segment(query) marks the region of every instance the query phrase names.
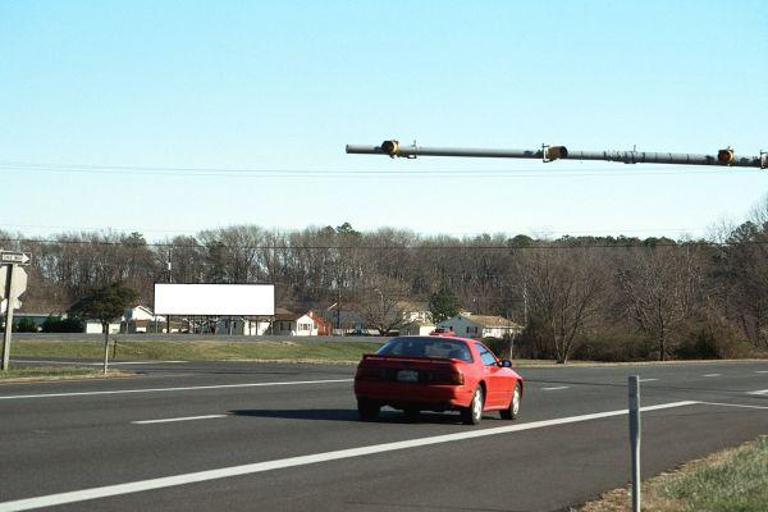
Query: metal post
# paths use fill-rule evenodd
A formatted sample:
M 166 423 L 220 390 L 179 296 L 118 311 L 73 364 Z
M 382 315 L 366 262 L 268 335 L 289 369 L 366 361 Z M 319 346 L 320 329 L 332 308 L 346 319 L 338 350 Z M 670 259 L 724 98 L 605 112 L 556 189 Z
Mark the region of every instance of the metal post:
M 108 375 L 109 355 L 109 323 L 108 323 L 102 327 L 105 331 L 105 339 L 104 356 L 104 360 L 103 371 L 104 375 Z
M 167 258 L 168 281 L 169 285 L 173 283 L 172 276 L 172 248 L 169 248 Z M 166 324 L 167 322 L 166 330 L 167 330 L 166 334 L 171 335 L 171 315 L 167 313 L 166 318 Z M 181 334 L 181 326 L 178 333 Z
M 10 368 L 10 350 L 12 337 L 13 319 L 14 304 L 13 285 L 13 277 L 16 266 L 15 264 L 9 264 L 7 270 L 6 291 L 5 295 L 7 303 L 5 322 L 4 343 L 2 361 L 2 370 L 7 372 Z
M 633 512 L 640 512 L 641 508 L 641 486 L 640 463 L 641 429 L 640 406 L 640 397 L 639 376 L 634 375 L 628 377 L 629 417 L 629 422 L 631 453 L 632 497 L 632 508 Z

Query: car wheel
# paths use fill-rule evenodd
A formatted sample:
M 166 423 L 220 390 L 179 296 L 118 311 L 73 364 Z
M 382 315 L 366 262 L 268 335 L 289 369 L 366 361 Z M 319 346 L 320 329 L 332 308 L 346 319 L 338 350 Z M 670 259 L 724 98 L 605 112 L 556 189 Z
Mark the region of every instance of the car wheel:
M 357 405 L 359 417 L 362 421 L 373 421 L 377 419 L 379 415 L 380 411 L 380 405 L 370 400 L 361 398 L 357 400 Z
M 517 418 L 519 414 L 521 404 L 522 396 L 522 391 L 519 382 L 516 386 L 511 399 L 509 407 L 507 409 L 500 411 L 502 419 L 513 420 Z
M 478 387 L 475 392 L 469 407 L 462 410 L 462 420 L 464 424 L 471 425 L 476 425 L 480 423 L 484 406 L 484 395 L 482 387 Z

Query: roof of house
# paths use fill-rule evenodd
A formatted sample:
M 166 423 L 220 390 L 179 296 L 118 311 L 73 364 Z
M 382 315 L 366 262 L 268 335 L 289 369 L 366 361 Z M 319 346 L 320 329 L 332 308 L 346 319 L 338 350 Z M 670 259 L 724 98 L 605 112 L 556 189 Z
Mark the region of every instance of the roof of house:
M 61 315 L 66 313 L 69 308 L 69 304 L 61 301 L 57 301 L 53 300 L 49 301 L 44 299 L 34 298 L 28 300 L 22 296 L 22 307 L 17 311 L 22 314 L 32 314 Z
M 426 312 L 430 311 L 429 304 L 428 302 L 421 302 L 404 300 L 396 302 L 396 308 L 402 311 L 409 312 Z
M 482 315 L 477 315 L 474 314 L 470 315 L 459 315 L 466 319 L 483 327 L 490 328 L 517 328 L 522 329 L 522 326 L 510 320 L 500 316 Z
M 282 307 L 276 307 L 275 309 L 274 320 L 291 321 L 296 320 L 300 316 L 286 308 Z
M 286 309 L 277 307 L 275 311 L 275 315 L 274 319 L 277 321 L 295 321 L 304 316 L 308 316 L 307 312 L 298 313 L 292 312 Z

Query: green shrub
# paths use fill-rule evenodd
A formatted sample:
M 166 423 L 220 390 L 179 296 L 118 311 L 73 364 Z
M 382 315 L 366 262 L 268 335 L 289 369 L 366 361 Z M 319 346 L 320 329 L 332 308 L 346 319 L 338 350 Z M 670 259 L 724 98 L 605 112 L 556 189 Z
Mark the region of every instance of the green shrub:
M 753 345 L 746 340 L 742 339 L 739 332 L 731 323 L 715 314 L 711 314 L 706 317 L 691 323 L 685 330 L 679 343 L 674 352 L 674 356 L 681 359 L 716 359 L 720 358 L 731 359 L 752 357 L 760 355 Z
M 37 326 L 33 320 L 29 318 L 21 318 L 14 326 L 13 331 L 22 333 L 33 332 L 38 332 Z
M 509 338 L 486 337 L 481 340 L 498 358 L 503 359 L 511 359 L 510 353 L 510 342 Z
M 645 336 L 634 333 L 596 333 L 579 340 L 571 359 L 610 362 L 640 361 L 647 360 L 652 356 L 654 345 L 652 341 Z
M 75 333 L 84 332 L 84 324 L 81 319 L 73 318 L 67 318 L 63 319 L 60 317 L 48 316 L 42 325 L 42 331 L 48 333 Z

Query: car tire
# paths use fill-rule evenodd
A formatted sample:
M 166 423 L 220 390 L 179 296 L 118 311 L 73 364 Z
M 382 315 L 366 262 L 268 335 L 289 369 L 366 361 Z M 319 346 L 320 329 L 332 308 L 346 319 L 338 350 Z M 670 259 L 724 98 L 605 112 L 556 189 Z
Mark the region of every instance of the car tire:
M 365 421 L 375 421 L 379 417 L 380 411 L 380 405 L 377 403 L 367 399 L 361 398 L 357 400 L 357 407 L 360 420 Z
M 475 391 L 469 407 L 462 409 L 461 413 L 462 417 L 462 422 L 467 425 L 476 425 L 480 423 L 484 407 L 484 395 L 482 386 L 479 386 Z
M 513 420 L 517 418 L 519 414 L 522 398 L 522 389 L 519 383 L 517 383 L 515 388 L 509 405 L 507 409 L 500 411 L 501 418 L 507 420 Z

